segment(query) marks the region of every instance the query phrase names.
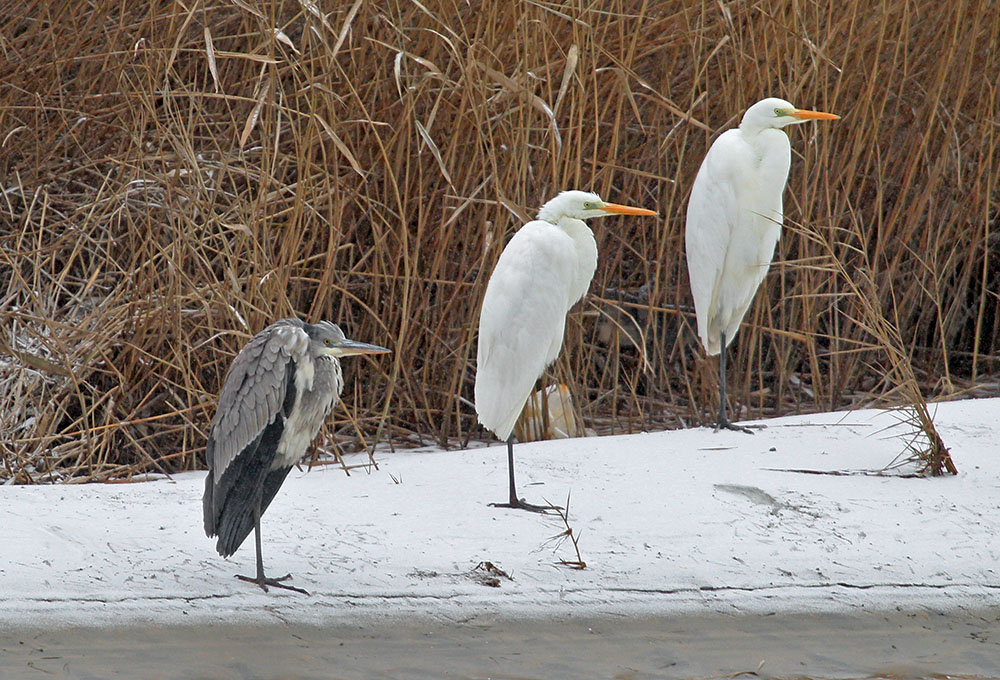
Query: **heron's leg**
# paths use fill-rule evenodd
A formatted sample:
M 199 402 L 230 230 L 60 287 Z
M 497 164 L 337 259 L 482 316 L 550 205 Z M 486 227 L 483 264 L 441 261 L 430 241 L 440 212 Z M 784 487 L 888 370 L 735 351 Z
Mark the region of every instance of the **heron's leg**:
M 720 403 L 717 424 L 715 430 L 725 429 L 742 432 L 750 434 L 754 434 L 753 430 L 748 427 L 740 426 L 733 423 L 727 418 L 726 387 L 726 356 L 727 352 L 725 331 L 720 332 L 720 373 L 719 377 L 720 393 Z
M 521 509 L 536 512 L 543 513 L 549 510 L 557 509 L 560 506 L 541 506 L 528 503 L 521 499 L 518 499 L 516 492 L 514 472 L 513 434 L 507 440 L 509 483 L 509 501 L 506 503 L 490 503 L 489 505 L 493 507 L 505 507 L 515 509 Z
M 254 507 L 255 535 L 256 561 L 256 578 L 240 575 L 235 575 L 238 579 L 252 583 L 255 583 L 267 593 L 269 586 L 290 590 L 307 595 L 310 595 L 306 590 L 282 583 L 282 582 L 291 578 L 291 573 L 279 578 L 270 578 L 265 576 L 263 566 L 261 544 L 260 517 L 261 517 L 261 498 L 259 493 Z
M 254 530 L 256 555 L 256 563 L 257 583 L 267 593 L 266 580 L 263 568 L 260 523 L 260 514 L 261 496 L 258 494 L 254 510 L 254 514 L 255 526 Z

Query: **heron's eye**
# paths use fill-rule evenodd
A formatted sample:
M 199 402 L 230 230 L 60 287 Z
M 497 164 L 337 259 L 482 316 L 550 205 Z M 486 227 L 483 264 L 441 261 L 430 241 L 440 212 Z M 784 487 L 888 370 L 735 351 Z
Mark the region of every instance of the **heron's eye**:
M 331 345 L 331 339 L 327 338 L 325 339 L 324 340 L 324 344 L 328 346 Z

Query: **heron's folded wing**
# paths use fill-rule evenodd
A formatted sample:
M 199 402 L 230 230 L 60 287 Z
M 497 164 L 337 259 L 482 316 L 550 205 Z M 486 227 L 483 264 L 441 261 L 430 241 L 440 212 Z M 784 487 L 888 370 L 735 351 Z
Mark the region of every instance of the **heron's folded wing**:
M 246 447 L 257 439 L 265 429 L 281 412 L 288 389 L 294 389 L 294 379 L 290 377 L 289 365 L 305 355 L 308 344 L 308 337 L 297 320 L 282 320 L 273 324 L 252 338 L 236 357 L 227 375 L 209 436 L 206 458 L 216 482 L 227 467 Z

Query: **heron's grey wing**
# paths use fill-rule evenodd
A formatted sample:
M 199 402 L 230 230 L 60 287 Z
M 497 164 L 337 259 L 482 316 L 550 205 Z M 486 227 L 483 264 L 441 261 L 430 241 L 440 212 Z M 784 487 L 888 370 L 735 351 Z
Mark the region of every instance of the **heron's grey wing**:
M 281 422 L 295 401 L 294 373 L 296 361 L 307 355 L 308 337 L 297 320 L 283 320 L 273 324 L 252 338 L 237 356 L 227 375 L 206 445 L 206 458 L 210 470 L 206 483 L 204 506 L 206 534 L 215 536 L 219 515 L 232 489 L 222 481 L 239 456 L 242 468 L 255 468 L 265 475 L 271 467 L 281 429 L 273 427 L 281 415 Z M 262 438 L 276 439 L 262 443 Z M 237 476 L 229 475 L 234 482 Z
M 283 321 L 271 325 L 252 338 L 235 359 L 223 387 L 209 437 L 212 450 L 208 462 L 216 482 L 236 456 L 258 437 L 283 407 L 289 385 L 289 364 L 300 361 L 306 354 L 309 340 L 303 329 Z

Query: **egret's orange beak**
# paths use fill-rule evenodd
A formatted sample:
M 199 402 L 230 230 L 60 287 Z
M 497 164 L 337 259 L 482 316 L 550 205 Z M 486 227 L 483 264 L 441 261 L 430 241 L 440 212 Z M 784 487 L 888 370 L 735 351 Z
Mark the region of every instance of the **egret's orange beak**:
M 611 213 L 627 215 L 650 216 L 657 216 L 656 212 L 651 210 L 640 208 L 611 203 L 604 203 L 602 209 L 607 212 Z
M 789 115 L 796 118 L 804 120 L 838 120 L 840 116 L 830 113 L 809 110 L 795 109 Z

